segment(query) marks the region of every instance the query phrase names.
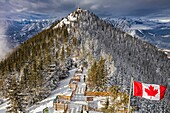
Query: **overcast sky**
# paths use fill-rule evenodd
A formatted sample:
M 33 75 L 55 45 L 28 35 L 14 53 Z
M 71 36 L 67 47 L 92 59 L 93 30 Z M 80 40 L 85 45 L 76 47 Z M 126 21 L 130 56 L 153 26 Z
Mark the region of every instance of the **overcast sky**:
M 166 14 L 170 9 L 170 0 L 0 0 L 0 17 L 2 18 L 7 17 L 22 18 L 27 17 L 31 15 L 36 14 L 36 16 L 42 16 L 42 18 L 46 16 L 53 17 L 61 17 L 75 10 L 77 6 L 82 7 L 80 8 L 86 9 L 92 11 L 98 15 L 101 16 L 115 16 L 113 17 L 122 16 L 136 16 L 161 15 Z

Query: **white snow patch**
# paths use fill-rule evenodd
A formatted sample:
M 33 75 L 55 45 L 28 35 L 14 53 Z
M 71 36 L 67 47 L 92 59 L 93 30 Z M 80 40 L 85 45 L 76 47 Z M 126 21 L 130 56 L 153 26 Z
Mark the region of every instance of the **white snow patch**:
M 67 18 L 64 18 L 64 19 L 60 21 L 57 25 L 52 28 L 55 29 L 59 27 L 62 27 L 64 25 L 69 25 L 70 24 L 70 20 L 69 22 Z
M 87 101 L 77 101 L 73 102 L 73 103 L 81 105 L 88 105 Z
M 5 104 L 0 105 L 0 113 L 6 113 L 6 107 L 8 106 L 7 103 L 3 103 Z
M 159 18 L 154 18 L 149 20 L 154 21 L 164 23 L 169 23 L 170 21 L 169 17 L 157 17 Z
M 165 38 L 169 38 L 170 36 L 170 35 L 165 35 L 161 37 Z
M 149 26 L 136 24 L 137 25 L 134 25 L 129 29 L 134 30 L 148 30 L 153 28 Z
M 136 37 L 136 31 L 134 30 L 132 30 L 129 34 L 134 37 L 135 35 Z
M 155 37 L 155 34 L 151 33 L 147 33 L 149 34 Z
M 68 84 L 66 87 L 68 89 L 66 89 L 63 91 L 62 91 L 56 95 L 60 95 L 71 96 L 73 89 L 68 88 Z
M 68 16 L 68 20 L 71 21 L 77 21 L 77 13 L 74 17 L 72 13 Z
M 76 21 L 77 19 L 77 14 L 74 14 L 74 17 L 73 14 L 72 13 L 68 15 L 69 16 L 65 18 L 60 21 L 57 25 L 52 28 L 55 29 L 59 27 L 61 27 L 65 24 L 66 25 L 70 25 L 70 23 Z
M 102 105 L 105 104 L 106 100 L 108 97 L 104 97 L 100 96 L 102 97 L 94 97 L 92 102 L 89 102 L 89 106 L 95 109 L 99 109 L 105 106 Z

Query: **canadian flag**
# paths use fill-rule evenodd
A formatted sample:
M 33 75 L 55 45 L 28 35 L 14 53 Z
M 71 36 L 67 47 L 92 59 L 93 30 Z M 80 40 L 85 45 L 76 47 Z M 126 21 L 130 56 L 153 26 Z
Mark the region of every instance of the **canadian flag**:
M 166 87 L 161 85 L 151 84 L 147 84 L 139 82 L 134 81 L 133 84 L 133 95 L 136 96 L 142 97 L 147 99 L 154 100 L 160 100 L 164 98 L 165 90 L 166 92 Z

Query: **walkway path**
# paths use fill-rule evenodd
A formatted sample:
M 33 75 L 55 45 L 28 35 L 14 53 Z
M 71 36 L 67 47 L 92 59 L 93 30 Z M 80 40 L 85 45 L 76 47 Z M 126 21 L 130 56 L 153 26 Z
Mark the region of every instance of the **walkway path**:
M 78 86 L 74 95 L 71 100 L 70 105 L 69 103 L 68 113 L 81 113 L 83 105 L 87 105 L 86 98 L 86 96 L 84 96 L 85 91 L 86 87 L 86 85 L 84 81 L 84 74 L 86 74 L 86 70 L 85 72 L 84 70 L 80 77 L 80 82 L 78 82 Z

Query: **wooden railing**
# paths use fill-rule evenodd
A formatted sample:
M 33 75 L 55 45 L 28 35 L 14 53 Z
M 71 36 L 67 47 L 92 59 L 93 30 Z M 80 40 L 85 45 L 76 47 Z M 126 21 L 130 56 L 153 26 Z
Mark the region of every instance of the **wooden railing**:
M 62 110 L 66 111 L 68 108 L 68 104 L 62 103 L 53 103 L 53 106 L 55 110 Z
M 111 96 L 111 93 L 109 92 L 85 92 L 85 96 Z
M 64 99 L 62 100 L 71 100 L 71 96 L 59 95 L 58 94 L 58 99 L 60 100 Z

